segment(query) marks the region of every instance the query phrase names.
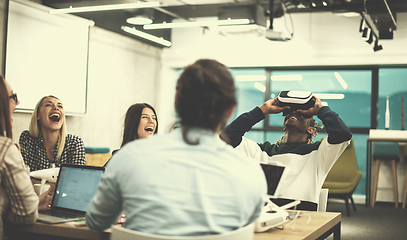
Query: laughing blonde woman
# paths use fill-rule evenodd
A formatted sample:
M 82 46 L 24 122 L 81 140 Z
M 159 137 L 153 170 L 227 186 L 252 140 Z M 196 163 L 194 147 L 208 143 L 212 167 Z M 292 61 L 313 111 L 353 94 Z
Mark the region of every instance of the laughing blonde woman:
M 42 98 L 37 104 L 32 115 L 29 130 L 26 130 L 21 133 L 19 141 L 21 148 L 21 152 L 25 162 L 30 167 L 30 171 L 45 169 L 49 168 L 54 164 L 57 168 L 63 163 L 79 165 L 86 165 L 85 156 L 84 144 L 80 137 L 66 133 L 66 123 L 63 105 L 57 97 L 49 95 Z

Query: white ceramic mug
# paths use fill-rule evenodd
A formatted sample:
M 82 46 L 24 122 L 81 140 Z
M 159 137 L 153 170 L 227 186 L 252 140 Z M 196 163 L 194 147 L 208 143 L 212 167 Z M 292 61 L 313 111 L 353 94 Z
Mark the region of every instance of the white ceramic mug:
M 34 187 L 34 191 L 35 191 L 37 195 L 39 195 L 47 191 L 50 187 L 50 185 L 48 184 L 44 184 L 44 186 L 42 191 L 40 194 L 41 184 L 34 184 L 33 187 Z

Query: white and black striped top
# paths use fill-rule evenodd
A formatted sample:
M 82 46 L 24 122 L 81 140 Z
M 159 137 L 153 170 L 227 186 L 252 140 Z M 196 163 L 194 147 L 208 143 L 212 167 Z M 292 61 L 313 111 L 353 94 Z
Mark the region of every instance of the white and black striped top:
M 33 171 L 50 168 L 54 162 L 56 167 L 59 167 L 61 163 L 80 165 L 86 165 L 85 156 L 85 151 L 84 144 L 81 138 L 77 136 L 71 134 L 67 134 L 64 149 L 62 153 L 61 158 L 57 162 L 55 158 L 50 160 L 47 155 L 43 137 L 40 133 L 38 138 L 35 138 L 30 135 L 28 130 L 24 130 L 20 136 L 19 142 L 22 154 L 25 164 L 29 166 L 31 171 Z M 59 142 L 59 140 L 53 151 L 55 157 L 57 154 L 57 149 Z

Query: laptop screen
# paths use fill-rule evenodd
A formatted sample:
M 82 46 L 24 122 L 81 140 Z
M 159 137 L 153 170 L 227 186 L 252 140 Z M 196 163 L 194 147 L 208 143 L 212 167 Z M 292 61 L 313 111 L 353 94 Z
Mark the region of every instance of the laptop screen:
M 275 165 L 267 164 L 260 164 L 265 174 L 266 179 L 268 188 L 268 192 L 267 193 L 270 197 L 277 198 L 281 188 L 281 184 L 283 180 L 287 174 L 288 170 L 288 168 L 284 166 Z
M 88 204 L 96 193 L 98 189 L 98 185 L 101 180 L 104 171 L 104 167 L 100 167 L 81 165 L 65 165 L 61 165 L 61 166 L 52 203 L 52 207 L 68 209 L 79 211 L 86 212 Z

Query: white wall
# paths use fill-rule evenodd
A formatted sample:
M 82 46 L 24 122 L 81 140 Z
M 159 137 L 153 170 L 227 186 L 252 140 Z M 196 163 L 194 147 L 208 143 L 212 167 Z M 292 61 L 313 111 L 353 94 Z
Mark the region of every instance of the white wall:
M 347 17 L 330 13 L 298 13 L 292 15 L 294 27 L 294 36 L 291 41 L 285 42 L 269 41 L 263 37 L 249 36 L 230 36 L 226 37 L 219 34 L 216 29 L 205 31 L 201 28 L 185 28 L 174 29 L 172 33 L 172 47 L 164 52 L 165 60 L 171 60 L 172 66 L 183 66 L 198 58 L 205 57 L 216 59 L 231 67 L 236 66 L 285 66 L 308 65 L 343 65 L 407 63 L 407 13 L 397 13 L 397 29 L 394 33 L 394 40 L 380 40 L 384 50 L 373 52 L 373 42 L 370 46 L 360 38 L 362 34 L 358 31 L 361 17 Z M 274 29 L 278 31 L 285 30 L 283 17 L 274 20 Z M 289 17 L 286 24 L 290 26 Z
M 86 146 L 109 147 L 111 151 L 119 147 L 121 143 L 124 115 L 128 107 L 133 104 L 139 102 L 146 102 L 154 106 L 157 106 L 157 93 L 156 88 L 159 88 L 160 83 L 159 79 L 162 66 L 162 59 L 161 61 L 162 50 L 118 34 L 93 26 L 90 30 L 88 76 L 87 103 L 87 113 L 82 116 L 67 116 L 67 124 L 68 132 L 80 136 L 84 142 Z M 13 113 L 13 136 L 15 141 L 17 141 L 22 131 L 28 129 L 31 114 L 23 113 Z

